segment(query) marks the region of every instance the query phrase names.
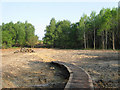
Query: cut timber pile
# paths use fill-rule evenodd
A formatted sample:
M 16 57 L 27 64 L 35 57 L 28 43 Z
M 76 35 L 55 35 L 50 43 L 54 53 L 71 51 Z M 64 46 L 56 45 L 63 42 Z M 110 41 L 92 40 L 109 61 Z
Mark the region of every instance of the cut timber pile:
M 22 48 L 19 50 L 17 50 L 13 53 L 19 53 L 20 52 L 25 53 L 26 52 L 30 53 L 35 52 L 33 49 L 29 48 Z

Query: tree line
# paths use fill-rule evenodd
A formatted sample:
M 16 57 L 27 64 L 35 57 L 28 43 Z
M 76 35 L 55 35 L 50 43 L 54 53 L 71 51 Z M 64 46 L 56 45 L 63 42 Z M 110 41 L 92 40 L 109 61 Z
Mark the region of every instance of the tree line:
M 39 36 L 35 35 L 35 30 L 34 26 L 30 23 L 29 24 L 26 20 L 25 23 L 23 23 L 19 21 L 16 23 L 11 22 L 4 24 L 6 23 L 2 23 L 1 27 L 0 25 L 0 30 L 2 35 L 0 35 L 2 39 L 1 43 L 2 43 L 1 47 L 4 48 L 9 48 L 15 46 L 20 47 L 29 46 L 34 47 L 34 46 L 38 39 L 38 37 Z
M 86 49 L 90 48 L 97 49 L 120 49 L 120 21 L 120 8 L 111 8 L 113 9 L 107 8 L 102 8 L 98 14 L 97 15 L 95 11 L 92 11 L 90 15 L 88 17 L 85 13 L 80 19 L 79 22 L 73 23 L 72 24 L 69 20 L 65 20 L 56 22 L 55 18 L 52 18 L 49 25 L 46 26 L 45 33 L 45 37 L 43 38 L 44 44 L 45 44 L 50 47 L 60 48 L 64 48 L 81 49 Z

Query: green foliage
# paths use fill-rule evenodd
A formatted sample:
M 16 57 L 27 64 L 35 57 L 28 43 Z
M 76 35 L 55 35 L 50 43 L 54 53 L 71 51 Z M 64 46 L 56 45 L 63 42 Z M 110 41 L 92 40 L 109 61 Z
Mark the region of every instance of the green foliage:
M 26 34 L 25 39 L 26 41 L 30 41 L 28 40 L 32 37 L 30 36 L 34 36 L 35 29 L 34 26 L 26 21 L 25 24 L 25 28 L 24 26 L 25 30 L 25 34 Z
M 56 22 L 54 18 L 52 18 L 50 22 L 50 25 L 48 26 L 46 26 L 46 31 L 45 29 L 46 35 L 45 33 L 46 37 L 44 39 L 44 43 L 50 46 L 53 46 L 54 44 L 55 36 L 54 31 L 55 33 L 56 25 L 55 27 L 56 23 Z
M 2 35 L 1 34 L 0 36 L 2 36 L 2 44 L 2 48 L 8 48 L 14 46 L 21 46 L 21 47 L 29 45 L 27 42 L 30 41 L 31 37 L 35 36 L 34 32 L 35 32 L 34 26 L 32 24 L 28 23 L 27 24 L 27 20 L 25 23 L 23 23 L 19 21 L 16 23 L 11 22 L 9 23 L 5 23 L 7 24 L 2 23 L 2 28 L 0 28 L 0 30 L 2 33 Z M 35 40 L 38 39 L 37 37 Z
M 17 42 L 22 48 L 25 44 L 25 35 L 24 24 L 23 24 L 19 22 L 17 22 L 18 26 L 18 30 L 16 31 L 18 31 L 17 38 Z
M 79 22 L 75 23 L 70 23 L 70 21 L 66 20 L 56 22 L 54 18 L 51 19 L 50 24 L 51 25 L 46 26 L 45 35 L 45 36 L 43 39 L 44 44 L 45 44 L 51 47 L 64 48 L 79 48 L 83 49 L 86 48 L 90 48 L 99 49 L 103 47 L 106 47 L 106 49 L 110 49 L 114 47 L 115 48 L 120 49 L 120 31 L 120 27 L 116 27 L 119 26 L 118 20 L 120 23 L 120 9 L 115 8 L 109 9 L 111 8 L 102 8 L 98 14 L 94 11 L 91 12 L 90 16 L 88 16 L 85 14 L 80 18 Z
M 34 35 L 36 36 L 30 36 L 29 40 L 28 41 L 29 45 L 32 47 L 34 47 L 38 40 L 38 36 Z

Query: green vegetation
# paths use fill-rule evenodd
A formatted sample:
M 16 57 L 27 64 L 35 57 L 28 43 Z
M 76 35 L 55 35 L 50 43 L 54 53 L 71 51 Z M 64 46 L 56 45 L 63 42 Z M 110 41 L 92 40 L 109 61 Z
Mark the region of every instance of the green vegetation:
M 99 14 L 96 15 L 96 12 L 92 11 L 90 15 L 90 16 L 85 15 L 87 14 L 83 14 L 83 15 L 79 21 L 80 22 L 72 23 L 71 25 L 71 22 L 67 20 L 60 21 L 56 22 L 55 18 L 52 18 L 50 22 L 50 25 L 46 26 L 45 35 L 45 36 L 43 39 L 45 44 L 50 47 L 61 48 L 66 48 L 83 49 L 91 48 L 96 49 L 120 49 L 120 24 L 120 9 L 116 8 L 111 8 L 113 9 L 106 8 L 108 9 L 103 8 L 99 13 Z
M 2 29 L 0 26 L 0 33 L 2 30 L 2 35 L 1 34 L 0 36 L 2 36 L 2 44 L 2 48 L 19 47 L 21 47 L 21 48 L 25 46 L 29 46 L 34 47 L 35 43 L 37 42 L 38 38 L 35 34 L 35 30 L 34 26 L 26 21 L 25 23 L 19 22 L 19 21 L 16 23 L 11 22 L 9 23 L 5 23 L 7 24 L 2 23 Z
M 34 47 L 36 43 L 37 44 L 39 44 L 37 46 L 43 45 L 43 44 L 48 47 L 72 49 L 89 49 L 87 48 L 94 49 L 111 49 L 115 50 L 116 49 L 120 49 L 120 8 L 114 8 L 110 9 L 108 8 L 104 8 L 100 10 L 100 11 L 97 15 L 95 11 L 92 11 L 90 15 L 91 16 L 87 16 L 85 13 L 80 19 L 79 22 L 73 23 L 72 24 L 69 20 L 65 20 L 56 22 L 55 18 L 52 18 L 50 22 L 50 25 L 47 25 L 45 31 L 45 35 L 43 39 L 43 41 L 38 41 L 38 36 L 35 35 L 35 30 L 34 26 L 30 23 L 27 22 L 27 21 L 24 23 L 18 21 L 17 23 L 10 22 L 5 24 L 3 22 L 2 25 L 0 27 L 0 38 L 2 38 L 2 40 L 0 40 L 0 48 L 21 47 L 29 46 Z

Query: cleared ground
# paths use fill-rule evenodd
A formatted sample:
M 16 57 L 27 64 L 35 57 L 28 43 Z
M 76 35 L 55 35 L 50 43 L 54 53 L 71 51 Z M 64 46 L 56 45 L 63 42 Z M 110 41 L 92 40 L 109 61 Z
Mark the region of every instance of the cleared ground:
M 34 87 L 47 88 L 55 88 L 53 87 L 62 88 L 60 87 L 64 88 L 65 84 L 66 84 L 68 79 L 63 73 L 65 74 L 66 72 L 65 70 L 52 65 L 53 64 L 51 64 L 47 62 L 51 60 L 49 58 L 45 58 L 45 56 L 44 55 L 40 56 L 36 53 L 15 53 L 13 52 L 20 49 L 9 49 L 5 50 L 2 50 L 2 82 L 2 87 L 5 88 L 25 88 L 29 87 L 34 88 Z
M 79 66 L 86 70 L 90 75 L 92 78 L 94 85 L 94 87 L 98 88 L 99 87 L 107 87 L 105 88 L 114 87 L 118 87 L 119 82 L 118 67 L 119 51 L 105 50 L 77 50 L 55 49 L 35 48 L 35 53 L 12 53 L 15 51 L 20 49 L 8 49 L 2 50 L 2 61 L 3 75 L 2 80 L 3 78 L 3 87 L 13 87 L 17 86 L 15 84 L 19 85 L 19 87 L 25 87 L 29 85 L 37 85 L 41 84 L 54 83 L 58 82 L 59 83 L 65 83 L 65 79 L 59 75 L 57 74 L 58 75 L 54 74 L 61 70 L 57 70 L 50 66 L 45 63 L 45 62 L 56 61 L 54 60 L 75 64 L 73 65 Z M 40 77 L 38 76 L 34 77 L 39 81 L 34 82 L 34 84 L 30 80 L 31 79 L 33 80 L 34 74 L 38 75 L 41 75 L 41 79 L 45 79 L 44 80 L 40 80 Z M 29 79 L 29 81 L 30 82 L 23 82 L 26 83 L 24 86 L 19 82 L 17 82 L 21 80 L 26 81 L 28 81 L 23 79 Z M 22 74 L 26 74 L 29 73 L 32 78 L 28 77 L 19 77 L 22 76 L 27 76 L 25 75 L 20 75 Z M 10 83 L 10 81 L 14 81 L 14 83 Z M 10 85 L 5 85 L 8 84 Z M 32 70 L 32 74 L 31 72 Z

